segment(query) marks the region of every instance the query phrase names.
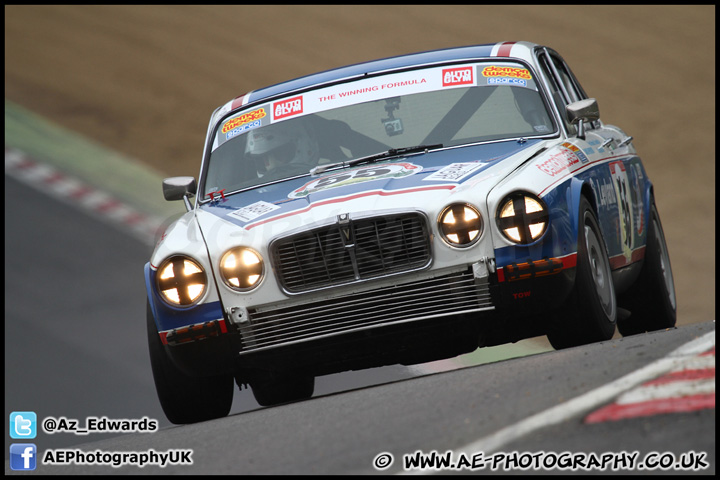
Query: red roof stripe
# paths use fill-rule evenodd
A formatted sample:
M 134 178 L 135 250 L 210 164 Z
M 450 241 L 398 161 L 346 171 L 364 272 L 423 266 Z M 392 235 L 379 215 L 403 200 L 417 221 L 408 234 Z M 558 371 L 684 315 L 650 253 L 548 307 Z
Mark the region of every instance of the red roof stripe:
M 509 57 L 510 55 L 511 50 L 513 46 L 516 42 L 504 42 L 500 47 L 497 54 L 498 57 Z
M 236 108 L 240 107 L 246 103 L 245 101 L 249 94 L 245 94 L 239 96 L 234 99 L 231 106 L 231 110 L 235 110 Z

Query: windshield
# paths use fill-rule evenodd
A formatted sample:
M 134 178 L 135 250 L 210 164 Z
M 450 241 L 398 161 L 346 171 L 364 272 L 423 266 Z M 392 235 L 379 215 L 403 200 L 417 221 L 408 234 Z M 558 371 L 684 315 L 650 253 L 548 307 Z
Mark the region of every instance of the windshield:
M 310 175 L 311 168 L 347 161 L 390 150 L 420 145 L 442 145 L 446 147 L 501 139 L 547 135 L 556 129 L 529 70 L 520 64 L 509 62 L 490 62 L 448 67 L 436 67 L 374 77 L 315 90 L 241 111 L 223 120 L 215 132 L 201 197 L 222 190 L 227 193 L 301 175 Z

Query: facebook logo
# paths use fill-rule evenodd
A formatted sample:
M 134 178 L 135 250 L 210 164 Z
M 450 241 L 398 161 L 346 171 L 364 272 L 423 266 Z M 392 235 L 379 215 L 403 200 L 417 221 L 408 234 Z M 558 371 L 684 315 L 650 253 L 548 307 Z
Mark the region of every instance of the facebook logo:
M 37 431 L 37 420 L 35 412 L 12 412 L 10 415 L 10 424 L 9 426 L 11 438 L 18 439 L 32 439 L 36 437 Z
M 12 444 L 10 447 L 10 466 L 12 470 L 36 470 L 36 457 L 37 447 L 33 444 Z

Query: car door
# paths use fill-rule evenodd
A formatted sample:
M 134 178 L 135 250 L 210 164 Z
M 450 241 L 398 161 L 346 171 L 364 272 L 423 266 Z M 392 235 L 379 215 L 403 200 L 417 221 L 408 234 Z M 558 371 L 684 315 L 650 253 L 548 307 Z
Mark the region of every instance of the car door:
M 583 161 L 587 161 L 591 166 L 582 170 L 578 177 L 589 182 L 594 189 L 600 226 L 605 238 L 612 268 L 617 269 L 636 261 L 640 258 L 639 251 L 644 243 L 643 193 L 646 177 L 632 144 L 632 138 L 616 126 L 604 124 L 600 119 L 584 125 L 584 134 L 578 137 L 578 126 L 567 121 L 566 105 L 589 98 L 562 58 L 551 49 L 543 48 L 536 52 L 541 70 L 547 81 L 548 88 L 567 139 L 566 143 Z

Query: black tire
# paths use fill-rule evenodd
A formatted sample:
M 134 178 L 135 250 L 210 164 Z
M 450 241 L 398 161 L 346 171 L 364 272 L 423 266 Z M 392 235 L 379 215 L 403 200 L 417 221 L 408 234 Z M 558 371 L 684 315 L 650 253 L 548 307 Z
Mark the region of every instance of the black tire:
M 565 307 L 551 324 L 547 336 L 555 350 L 612 339 L 615 332 L 618 308 L 606 246 L 594 212 L 588 200 L 582 196 L 579 207 L 578 248 L 575 285 Z
M 618 322 L 618 330 L 624 336 L 669 328 L 673 328 L 676 323 L 676 311 L 677 307 L 673 276 L 667 247 L 659 215 L 654 200 L 651 205 L 645 258 L 641 272 L 634 286 L 620 298 L 620 304 L 630 312 L 630 316 Z
M 158 396 L 163 410 L 169 421 L 175 424 L 189 424 L 227 416 L 231 408 L 234 389 L 234 380 L 232 376 L 222 377 L 192 377 L 179 370 L 168 356 L 160 340 L 149 304 L 147 310 L 147 328 L 150 357 L 154 380 Z
M 280 376 L 274 376 L 270 379 L 250 383 L 255 398 L 259 405 L 264 406 L 270 406 L 308 399 L 312 397 L 314 390 L 315 379 L 313 376 L 299 375 L 284 375 Z

